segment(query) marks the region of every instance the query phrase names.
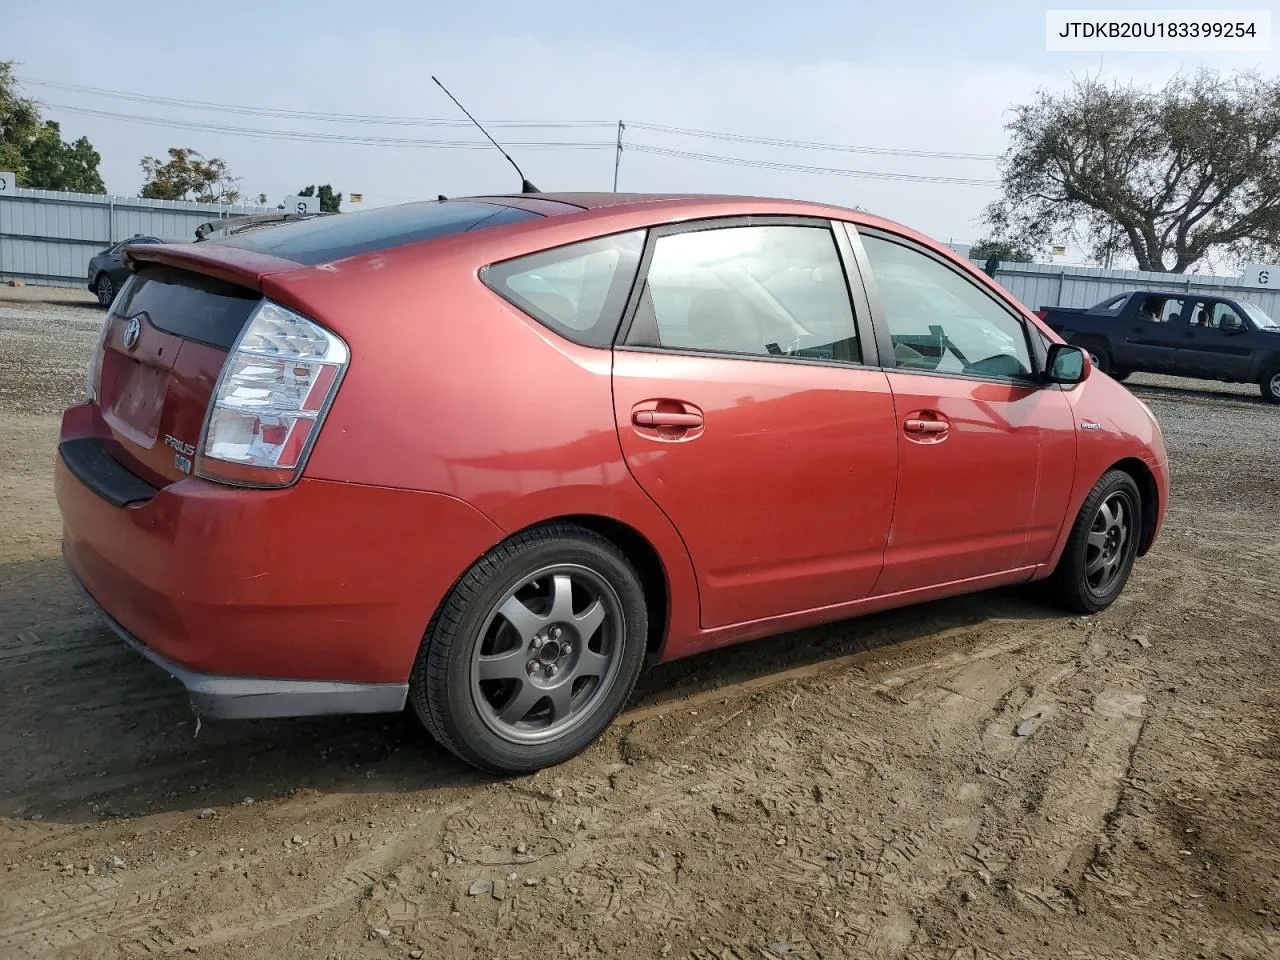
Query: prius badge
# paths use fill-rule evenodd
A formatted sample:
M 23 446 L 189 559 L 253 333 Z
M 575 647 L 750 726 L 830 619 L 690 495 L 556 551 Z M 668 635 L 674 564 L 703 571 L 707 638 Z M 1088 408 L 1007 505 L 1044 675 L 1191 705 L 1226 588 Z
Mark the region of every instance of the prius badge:
M 123 347 L 127 350 L 133 350 L 139 340 L 141 331 L 141 324 L 139 318 L 135 317 L 130 319 L 124 330 L 122 341 Z

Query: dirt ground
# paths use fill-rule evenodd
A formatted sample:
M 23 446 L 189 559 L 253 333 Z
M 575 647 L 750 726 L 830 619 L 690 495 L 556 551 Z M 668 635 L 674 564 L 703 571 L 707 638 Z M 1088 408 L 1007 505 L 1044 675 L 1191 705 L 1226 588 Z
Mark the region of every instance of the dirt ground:
M 761 641 L 650 671 L 612 731 L 577 760 L 529 778 L 496 782 L 458 764 L 405 717 L 206 724 L 198 733 L 179 686 L 105 632 L 64 577 L 51 476 L 59 409 L 76 395 L 101 313 L 85 305 L 34 303 L 0 299 L 0 958 L 131 958 L 197 953 L 203 958 L 805 958 L 1280 958 L 1280 414 L 1251 389 L 1138 376 L 1133 385 L 1164 423 L 1176 486 L 1164 536 L 1113 608 L 1094 618 L 1066 618 L 1023 591 L 992 592 Z

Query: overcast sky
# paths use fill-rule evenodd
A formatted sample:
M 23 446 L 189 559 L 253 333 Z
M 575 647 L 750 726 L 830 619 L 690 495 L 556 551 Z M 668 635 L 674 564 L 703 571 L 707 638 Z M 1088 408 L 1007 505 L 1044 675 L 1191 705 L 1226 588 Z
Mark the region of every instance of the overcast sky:
M 456 4 L 271 0 L 157 7 L 65 1 L 0 3 L 0 60 L 15 59 L 20 77 L 197 101 L 354 115 L 457 118 L 456 110 L 429 79 L 437 73 L 481 120 L 632 121 L 751 135 L 883 148 L 989 154 L 1003 151 L 1008 107 L 1044 88 L 1059 90 L 1088 71 L 1158 83 L 1201 62 L 1221 68 L 1280 69 L 1278 53 L 1238 55 L 1070 55 L 1045 52 L 1045 6 L 1026 2 L 789 2 L 658 0 L 631 5 L 569 0 Z M 141 187 L 140 157 L 183 145 L 227 160 L 247 196 L 265 192 L 273 202 L 306 184 L 329 182 L 344 193 L 363 192 L 368 204 L 518 189 L 518 180 L 496 151 L 268 140 L 205 130 L 172 129 L 69 112 L 65 106 L 226 126 L 408 138 L 475 139 L 463 129 L 338 123 L 229 114 L 108 98 L 31 84 L 25 92 L 42 100 L 69 140 L 86 134 L 102 155 L 102 172 L 110 193 L 135 194 Z M 741 167 L 623 151 L 620 184 L 622 190 L 750 193 L 822 200 L 868 208 L 945 240 L 968 241 L 981 235 L 980 213 L 997 192 L 991 186 L 900 182 Z M 990 160 L 937 159 L 798 149 L 680 136 L 631 128 L 625 140 L 674 150 L 841 168 L 994 181 L 998 167 Z M 613 141 L 610 128 L 495 131 L 541 189 L 611 189 L 613 150 L 520 149 L 518 140 Z M 1214 4 L 1129 1 L 1112 7 L 1195 8 Z

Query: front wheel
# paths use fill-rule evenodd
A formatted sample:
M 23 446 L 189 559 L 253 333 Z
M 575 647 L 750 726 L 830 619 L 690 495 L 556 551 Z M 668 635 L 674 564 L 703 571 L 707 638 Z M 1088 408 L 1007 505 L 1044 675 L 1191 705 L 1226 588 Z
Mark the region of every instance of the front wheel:
M 1280 365 L 1277 365 L 1264 374 L 1260 381 L 1261 394 L 1264 400 L 1271 403 L 1280 404 Z
M 1099 612 L 1109 606 L 1119 595 L 1128 579 L 1137 553 L 1141 532 L 1141 497 L 1137 486 L 1130 474 L 1114 469 L 1104 475 L 1085 499 L 1075 521 L 1066 546 L 1051 580 L 1052 589 L 1058 601 L 1069 610 L 1087 614 Z
M 1128 379 L 1131 375 L 1132 371 L 1123 369 L 1114 369 L 1110 372 L 1110 376 L 1118 382 L 1122 382 Z
M 462 760 L 500 775 L 527 773 L 562 762 L 581 752 L 605 730 L 631 694 L 643 662 L 648 624 L 643 589 L 630 563 L 610 541 L 574 524 L 554 524 L 522 532 L 494 548 L 460 578 L 429 625 L 410 680 L 410 701 L 431 735 Z

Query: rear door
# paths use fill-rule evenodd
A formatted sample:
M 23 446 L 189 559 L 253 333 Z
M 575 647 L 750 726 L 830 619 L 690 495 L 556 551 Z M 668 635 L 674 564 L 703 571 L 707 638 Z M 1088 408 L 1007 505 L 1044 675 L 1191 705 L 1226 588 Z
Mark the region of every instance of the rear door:
M 892 594 L 1003 573 L 1042 562 L 1049 556 L 1064 521 L 1074 474 L 1076 427 L 1067 397 L 1057 386 L 1043 386 L 1037 378 L 1043 347 L 1017 312 L 943 257 L 887 230 L 849 228 L 862 249 L 863 273 L 895 407 L 895 433 L 899 451 L 898 496 L 883 570 L 874 594 Z
M 866 597 L 879 574 L 895 498 L 896 456 L 893 402 L 884 373 L 877 369 L 864 300 L 851 301 L 842 252 L 847 246 L 827 221 L 784 218 L 737 218 L 652 230 L 624 335 L 614 355 L 614 403 L 620 444 L 632 475 L 677 527 L 691 555 L 699 588 L 702 625 L 708 628 L 762 619 Z
M 1137 295 L 1135 302 L 1122 320 L 1122 335 L 1113 356 L 1113 364 L 1119 368 L 1172 373 L 1176 367 L 1176 353 L 1184 330 L 1183 315 L 1188 302 L 1185 298 L 1166 294 Z
M 1225 380 L 1248 380 L 1253 361 L 1253 350 L 1247 333 L 1249 326 L 1231 302 L 1209 299 L 1191 300 L 1189 321 L 1182 329 L 1182 339 L 1177 348 L 1176 369 L 1179 374 Z

